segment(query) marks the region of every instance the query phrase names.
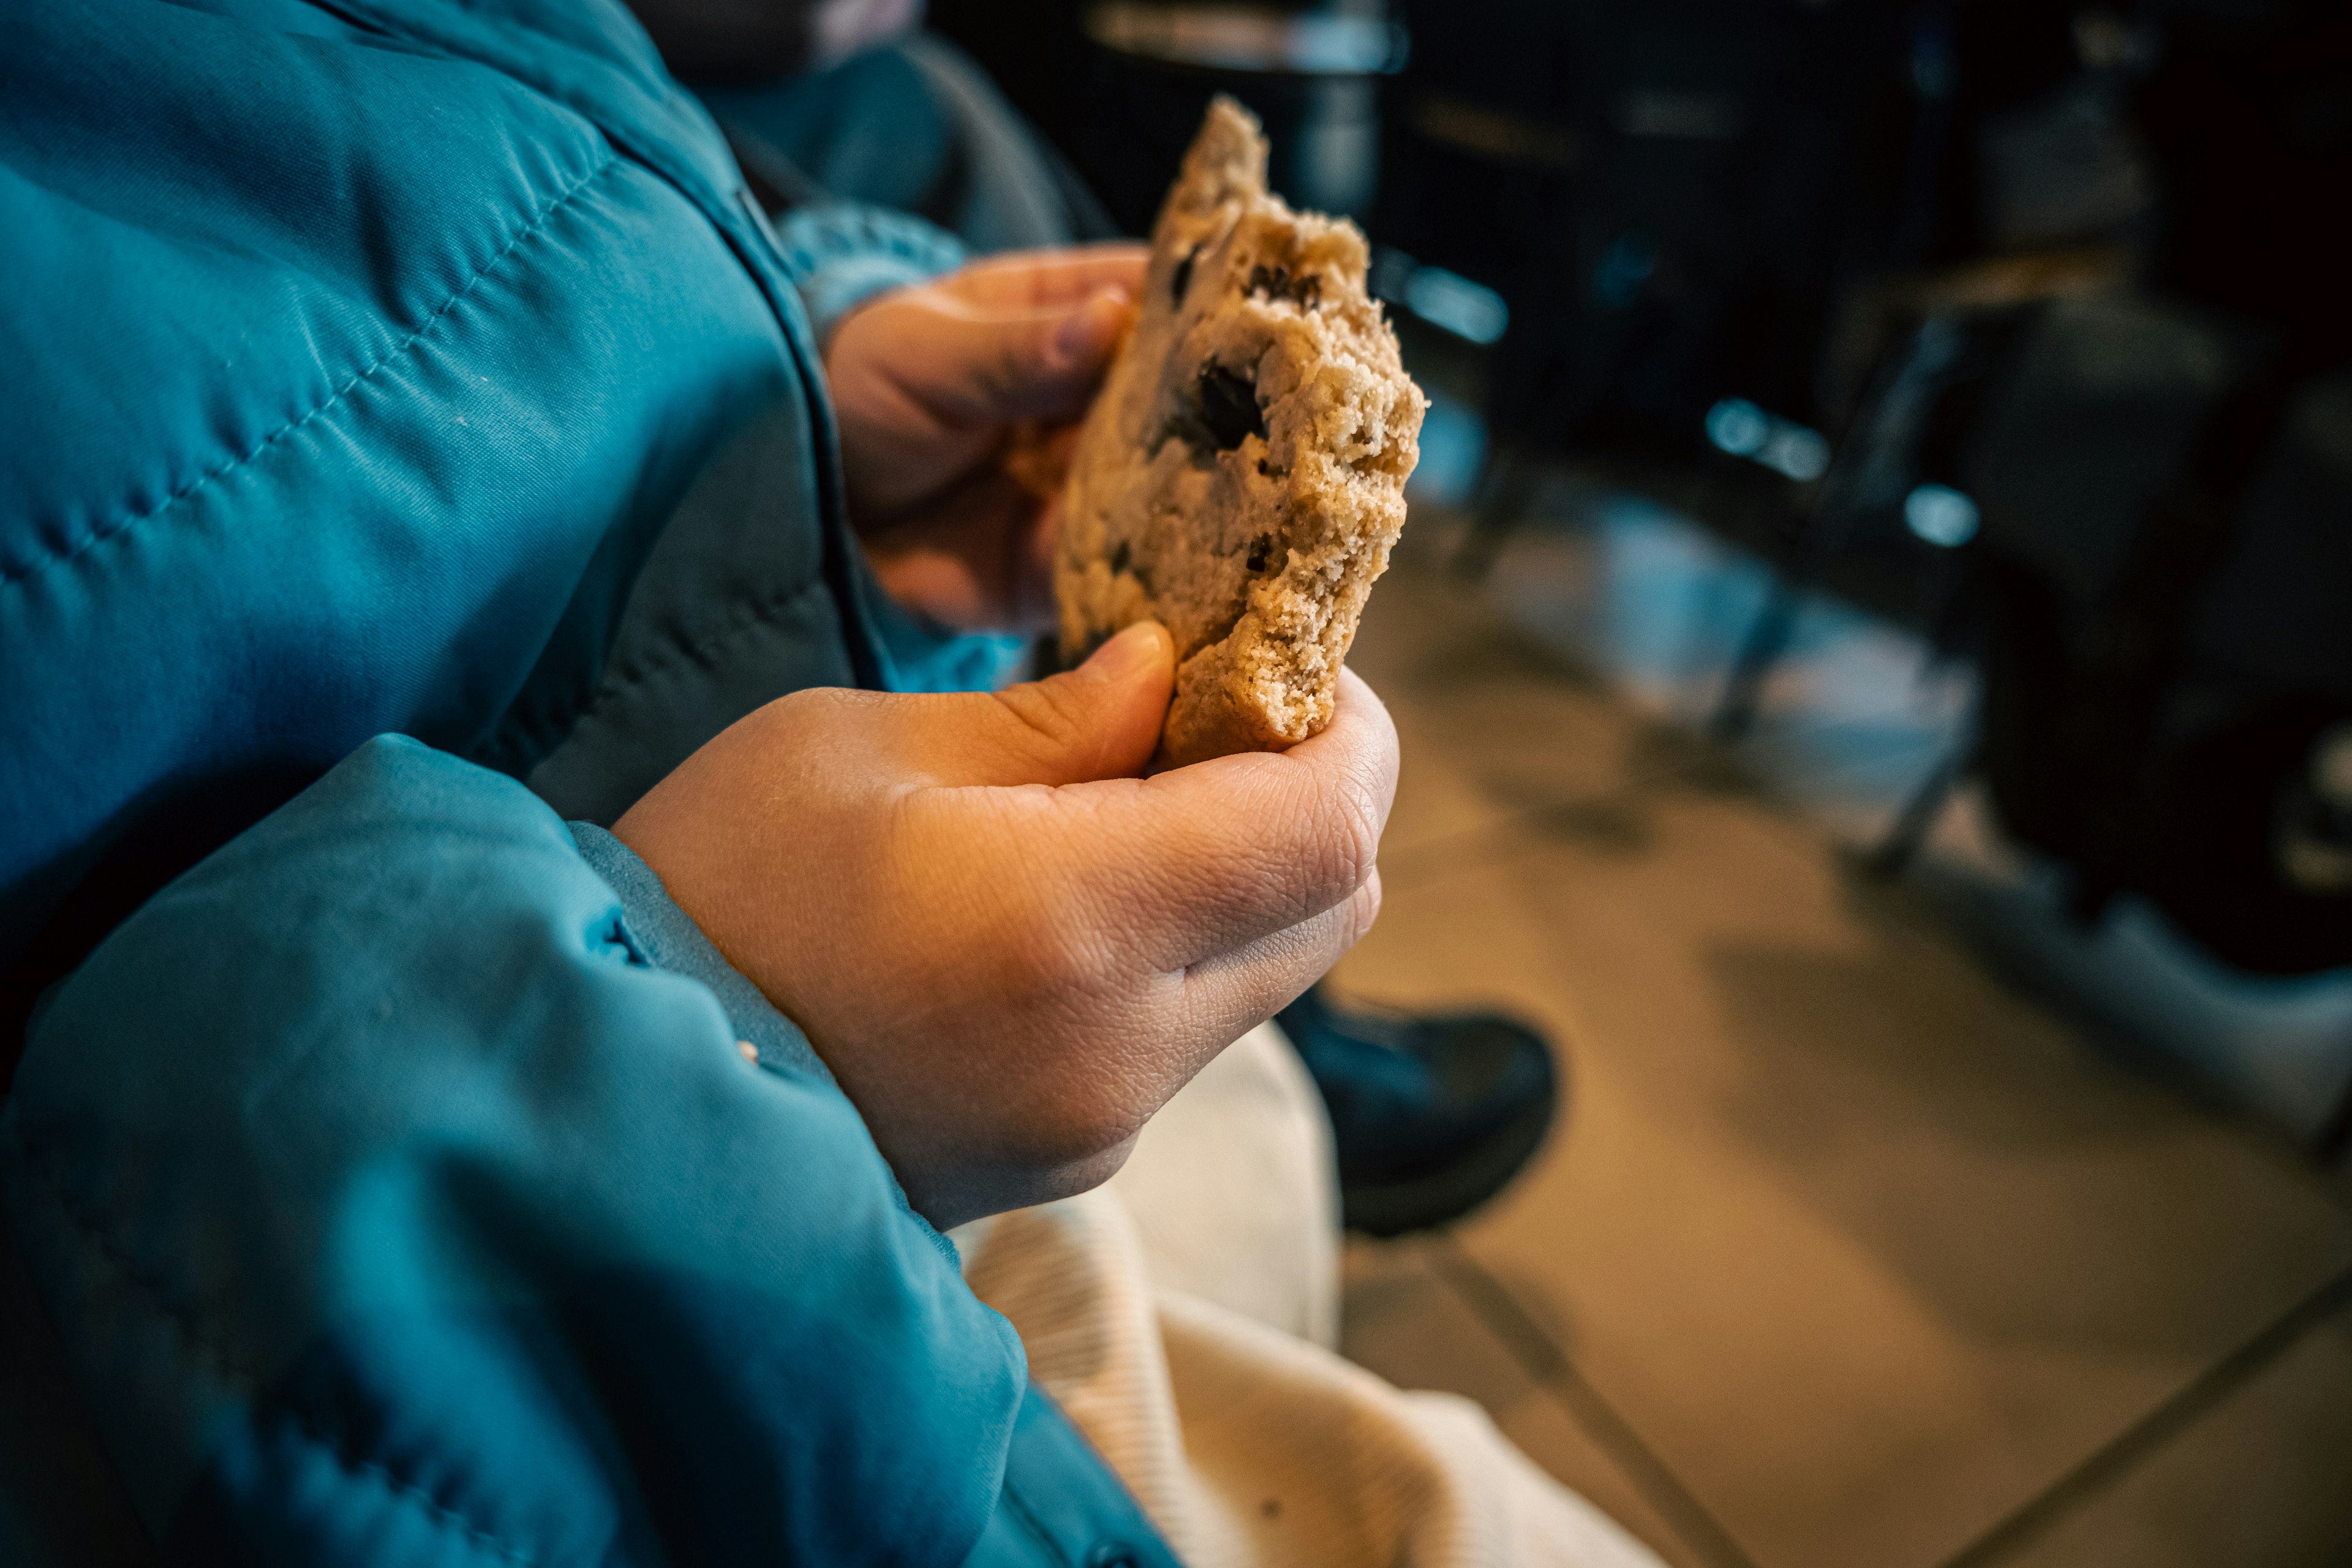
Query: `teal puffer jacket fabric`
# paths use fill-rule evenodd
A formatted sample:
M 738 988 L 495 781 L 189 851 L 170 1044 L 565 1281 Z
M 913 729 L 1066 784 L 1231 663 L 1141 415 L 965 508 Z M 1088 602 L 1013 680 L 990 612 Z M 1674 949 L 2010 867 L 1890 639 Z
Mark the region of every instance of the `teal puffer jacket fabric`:
M 971 1294 L 802 1035 L 725 964 L 618 843 L 550 806 L 593 818 L 749 703 L 800 685 L 884 682 L 909 655 L 906 627 L 872 603 L 841 518 L 832 434 L 793 260 L 741 194 L 723 145 L 613 0 L 0 0 L 0 961 L 24 1047 L 0 1124 L 0 1557 L 24 1563 L 1164 1563 L 1171 1560 L 1116 1480 L 1026 1378 L 1018 1340 Z
M 0 668 L 22 672 L 1 695 L 0 963 L 16 958 L 119 844 L 151 867 L 252 820 L 373 734 L 393 730 L 520 772 L 577 717 L 639 562 L 713 447 L 730 426 L 768 410 L 799 440 L 777 495 L 779 579 L 803 579 L 804 636 L 827 679 L 877 680 L 834 498 L 829 439 L 805 329 L 773 248 L 741 199 L 724 148 L 617 5 L 583 0 L 338 1 L 328 10 L 285 0 L 9 0 L 0 114 L 1 360 L 9 386 L 0 469 Z

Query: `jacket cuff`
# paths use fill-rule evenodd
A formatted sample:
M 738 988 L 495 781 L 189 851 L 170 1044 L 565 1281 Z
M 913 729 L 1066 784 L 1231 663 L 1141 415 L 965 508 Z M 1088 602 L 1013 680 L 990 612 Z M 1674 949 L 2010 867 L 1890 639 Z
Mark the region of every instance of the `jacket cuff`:
M 834 1079 L 803 1032 L 719 953 L 692 920 L 670 899 L 659 879 L 637 856 L 606 830 L 588 822 L 566 824 L 583 860 L 612 889 L 622 905 L 623 927 L 618 936 L 633 955 L 656 967 L 700 982 L 716 996 L 739 1040 L 752 1046 L 762 1067 L 812 1076 L 832 1085 Z
M 780 254 L 806 310 L 816 341 L 823 345 L 840 321 L 863 301 L 889 289 L 924 281 L 960 267 L 967 258 L 963 246 L 951 235 L 911 216 L 850 204 L 795 209 L 774 226 Z

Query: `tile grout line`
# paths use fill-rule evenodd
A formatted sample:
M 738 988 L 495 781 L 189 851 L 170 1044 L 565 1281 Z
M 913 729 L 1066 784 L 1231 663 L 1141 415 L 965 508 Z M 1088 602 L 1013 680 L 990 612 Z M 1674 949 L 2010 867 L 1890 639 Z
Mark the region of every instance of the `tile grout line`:
M 1987 1568 L 2034 1540 L 2191 1428 L 2352 1300 L 2352 1269 L 2335 1277 L 2218 1361 L 1945 1561 L 1941 1568 Z M 1448 1237 L 1431 1261 L 1541 1386 L 1551 1387 L 1623 1467 L 1640 1491 L 1697 1551 L 1712 1542 L 1728 1563 L 1749 1563 L 1718 1523 L 1576 1368 L 1506 1287 Z M 1433 884 L 1502 858 L 1511 836 L 1555 813 L 1623 800 L 1697 780 L 1703 769 L 1685 759 L 1633 769 L 1613 784 L 1508 810 L 1494 821 L 1437 836 L 1403 852 L 1397 890 Z M 2159 1075 L 2150 1087 L 2196 1113 L 2337 1213 L 2352 1212 L 2352 1190 L 2320 1168 Z M 1845 870 L 1844 842 L 1826 834 L 1801 804 L 1767 787 L 1755 794 L 1769 833 L 1809 848 L 1829 847 Z M 2084 1022 L 2042 995 L 2033 999 L 2080 1032 Z M 1978 966 L 1999 975 L 1972 940 L 1961 942 Z M 2149 1081 L 2147 1063 L 2123 1058 L 2141 1081 Z M 2004 986 L 2028 991 L 2002 974 Z M 1664 728 L 1688 735 L 1689 725 Z
M 2337 1309 L 2352 1304 L 2352 1269 L 2335 1278 L 2142 1419 L 1941 1564 L 1939 1568 L 1989 1568 L 1998 1558 L 2045 1531 L 2061 1516 L 2181 1431 L 2265 1367 Z M 1502 1286 L 1450 1240 L 1436 1264 L 1541 1384 L 1554 1385 L 1625 1468 L 1640 1490 L 1695 1547 L 1727 1564 L 1753 1567 L 1734 1541 L 1569 1361 Z M 1431 881 L 1487 863 L 1501 853 L 1500 837 L 1547 814 L 1637 795 L 1679 781 L 1684 770 L 1669 764 L 1638 771 L 1612 785 L 1516 810 L 1493 823 L 1436 837 L 1406 852 L 1412 858 L 1454 854 Z M 2228 1117 L 2214 1117 L 2239 1145 L 2258 1144 L 2257 1152 L 2338 1212 L 2352 1212 L 2352 1195 Z M 2158 1085 L 2210 1118 L 2213 1112 L 2173 1086 Z M 1405 886 L 1422 885 L 1409 870 Z M 1780 825 L 1803 835 L 1802 826 Z
M 2306 1335 L 2352 1303 L 2352 1268 L 2339 1273 L 2060 1478 L 1944 1563 L 1939 1568 L 1987 1568 L 2047 1532 L 2065 1515 L 2093 1499 L 2200 1420 L 2277 1361 Z
M 1717 1568 L 1756 1568 L 1756 1564 L 1722 1525 L 1597 1389 L 1578 1372 L 1568 1356 L 1500 1283 L 1449 1235 L 1432 1248 L 1432 1266 L 1510 1350 L 1524 1370 L 1539 1386 L 1554 1391 L 1622 1469 L 1643 1497 L 1663 1515 L 1683 1542 Z

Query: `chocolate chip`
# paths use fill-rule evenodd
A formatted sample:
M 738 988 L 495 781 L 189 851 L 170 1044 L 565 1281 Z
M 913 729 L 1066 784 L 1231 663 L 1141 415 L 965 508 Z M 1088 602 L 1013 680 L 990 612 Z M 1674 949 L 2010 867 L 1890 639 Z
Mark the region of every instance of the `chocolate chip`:
M 1199 379 L 1200 421 L 1219 450 L 1236 450 L 1251 434 L 1264 439 L 1266 433 L 1264 412 L 1258 403 L 1254 382 L 1221 365 L 1211 364 L 1203 369 Z
M 1311 274 L 1294 278 L 1286 266 L 1266 266 L 1262 264 L 1253 268 L 1247 281 L 1247 292 L 1290 300 L 1302 307 L 1313 307 L 1319 298 L 1319 279 Z

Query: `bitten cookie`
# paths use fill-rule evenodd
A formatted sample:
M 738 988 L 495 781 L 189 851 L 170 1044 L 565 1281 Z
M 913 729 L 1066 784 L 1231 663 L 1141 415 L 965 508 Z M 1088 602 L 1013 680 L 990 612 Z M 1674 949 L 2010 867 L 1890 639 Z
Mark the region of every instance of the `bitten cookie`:
M 1171 631 L 1179 660 L 1176 690 L 1161 740 L 1164 760 L 1178 765 L 1238 751 L 1283 749 L 1320 731 L 1333 715 L 1338 679 L 1373 580 L 1383 571 L 1405 518 L 1404 482 L 1415 464 L 1425 398 L 1403 371 L 1395 337 L 1366 290 L 1367 241 L 1351 223 L 1292 211 L 1265 189 L 1267 144 L 1255 118 L 1223 96 L 1213 104 L 1158 219 L 1139 316 L 1080 433 L 1066 488 L 1056 571 L 1062 657 L 1072 663 L 1128 624 L 1157 618 Z

